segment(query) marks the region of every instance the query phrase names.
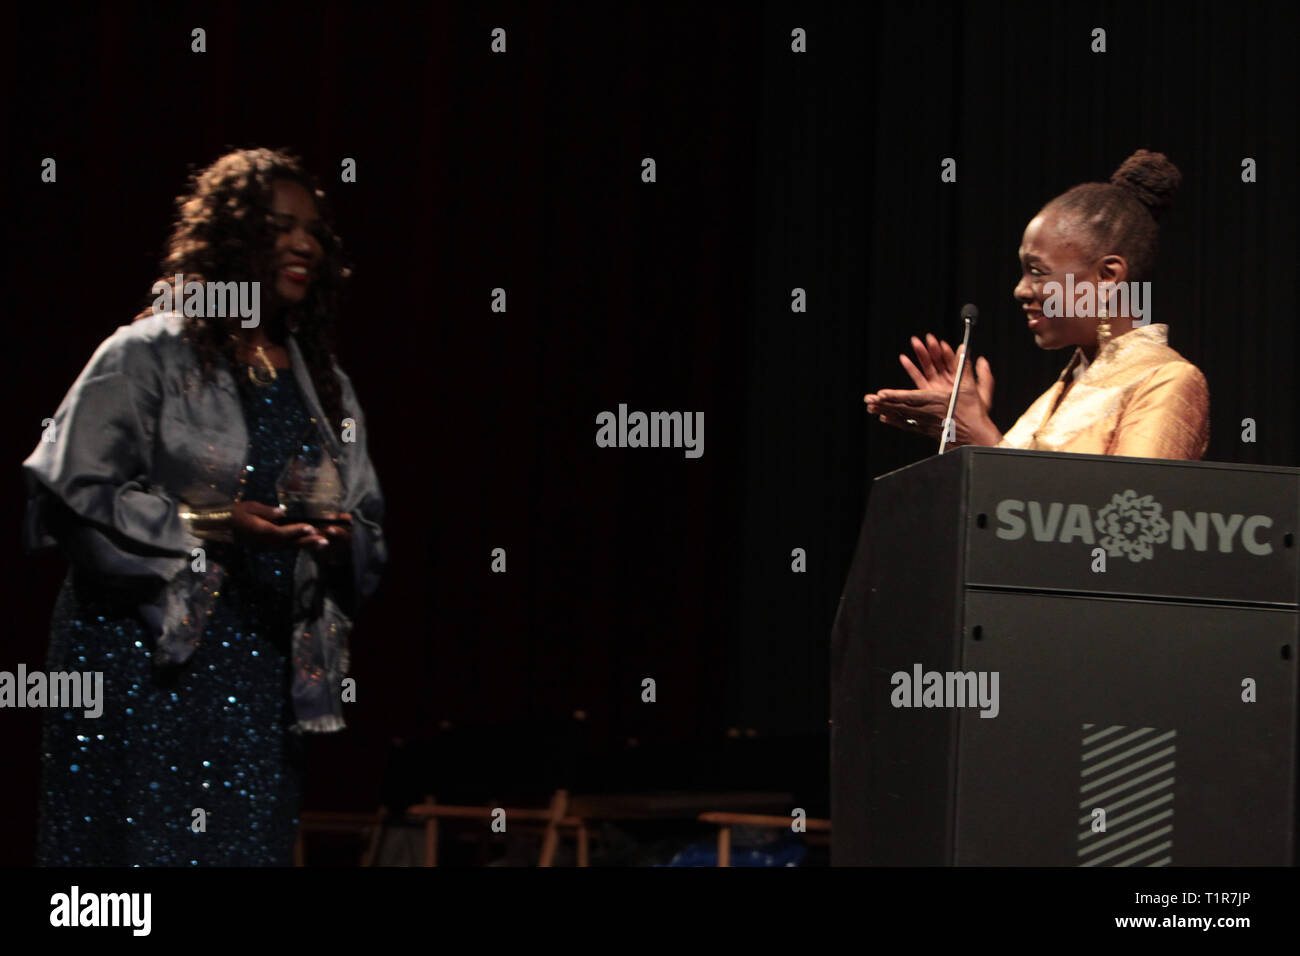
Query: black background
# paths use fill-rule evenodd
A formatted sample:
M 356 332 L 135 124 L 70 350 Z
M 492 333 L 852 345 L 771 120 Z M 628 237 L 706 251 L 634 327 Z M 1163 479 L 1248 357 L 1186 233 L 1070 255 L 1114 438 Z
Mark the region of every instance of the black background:
M 1080 181 L 1104 180 L 1137 147 L 1166 152 L 1186 178 L 1164 227 L 1153 305 L 1175 348 L 1207 374 L 1212 398 L 1211 460 L 1296 465 L 1296 62 L 1290 5 L 1167 3 L 1057 4 L 565 4 L 41 6 L 16 13 L 3 66 L 11 99 L 4 176 L 9 244 L 7 548 L 0 549 L 8 620 L 0 668 L 41 667 L 61 560 L 21 553 L 22 459 L 96 345 L 146 303 L 184 175 L 236 146 L 289 146 L 324 180 L 356 267 L 338 350 L 369 418 L 371 453 L 387 498 L 391 567 L 352 635 L 359 696 L 345 733 L 313 740 L 308 808 L 373 809 L 390 742 L 471 726 L 473 745 L 434 770 L 440 794 L 473 785 L 506 786 L 528 740 L 557 735 L 577 740 L 560 782 L 571 788 L 765 786 L 792 792 L 813 815 L 826 813 L 829 634 L 871 477 L 933 453 L 929 442 L 866 420 L 863 393 L 909 385 L 896 360 L 913 332 L 958 336 L 961 303 L 980 305 L 974 350 L 989 356 L 997 382 L 993 418 L 1005 431 L 1070 357 L 1036 350 L 1013 298 L 1021 230 L 1044 202 Z M 38 783 L 39 713 L 0 711 L 0 864 L 30 863 Z M 595 416 L 618 408 L 705 412 L 705 453 L 595 447 Z M 338 183 L 341 158 L 357 159 L 358 182 Z M 508 53 L 490 53 L 490 30 L 506 28 Z M 1258 161 L 1258 183 L 1240 182 L 1242 157 Z M 494 547 L 507 549 L 508 573 L 489 573 Z M 507 289 L 508 313 L 490 312 L 491 289 Z M 189 52 L 193 27 L 207 29 L 207 53 Z M 789 51 L 793 28 L 808 30 L 808 53 Z M 58 183 L 39 182 L 45 156 L 57 159 Z M 1108 52 L 1090 53 L 1092 28 L 1106 28 Z M 958 160 L 958 182 L 940 182 L 942 158 Z M 1258 421 L 1258 443 L 1239 441 L 1244 417 Z M 808 312 L 791 313 L 792 288 L 807 290 Z M 808 573 L 790 572 L 794 547 L 807 550 Z M 642 678 L 657 680 L 657 703 L 641 703 Z M 657 183 L 640 181 L 645 156 L 657 160 Z

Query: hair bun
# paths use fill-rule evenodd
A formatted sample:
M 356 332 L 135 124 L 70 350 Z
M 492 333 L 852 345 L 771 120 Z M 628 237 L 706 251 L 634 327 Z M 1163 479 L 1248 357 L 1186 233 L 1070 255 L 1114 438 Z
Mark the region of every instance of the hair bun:
M 1110 178 L 1110 182 L 1133 193 L 1149 210 L 1154 218 L 1158 219 L 1169 206 L 1182 181 L 1181 171 L 1163 154 L 1139 149 L 1124 161 Z

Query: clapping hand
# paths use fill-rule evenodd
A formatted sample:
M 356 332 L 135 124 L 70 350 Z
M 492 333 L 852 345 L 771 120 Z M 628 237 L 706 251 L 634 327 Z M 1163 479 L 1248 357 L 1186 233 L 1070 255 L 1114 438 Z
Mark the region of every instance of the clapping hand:
M 911 343 L 917 358 L 916 364 L 903 353 L 898 360 L 917 388 L 884 390 L 864 396 L 868 411 L 885 424 L 936 439 L 940 436 L 960 358 L 960 350 L 954 351 L 949 344 L 928 333 L 925 342 L 913 335 Z M 973 365 L 967 363 L 953 413 L 954 425 L 952 440 L 957 444 L 995 445 L 1002 437 L 989 417 L 993 391 L 993 376 L 987 359 L 981 356 Z

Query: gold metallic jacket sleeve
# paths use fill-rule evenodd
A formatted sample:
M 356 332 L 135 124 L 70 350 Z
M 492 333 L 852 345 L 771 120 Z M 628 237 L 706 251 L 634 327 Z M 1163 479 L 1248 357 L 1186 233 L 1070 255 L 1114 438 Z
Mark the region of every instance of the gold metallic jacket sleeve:
M 1124 407 L 1115 433 L 1112 454 L 1135 457 L 1201 460 L 1209 443 L 1209 395 L 1205 377 L 1195 366 L 1185 362 L 1173 362 L 1159 367 L 1139 386 Z

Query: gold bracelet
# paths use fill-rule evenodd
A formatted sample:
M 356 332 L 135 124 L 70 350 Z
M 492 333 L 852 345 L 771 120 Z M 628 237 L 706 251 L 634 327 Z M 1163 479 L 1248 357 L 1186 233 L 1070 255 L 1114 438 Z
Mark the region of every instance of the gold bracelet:
M 233 510 L 227 505 L 212 508 L 192 510 L 183 504 L 178 507 L 179 516 L 193 535 L 202 539 L 228 543 L 233 543 Z

